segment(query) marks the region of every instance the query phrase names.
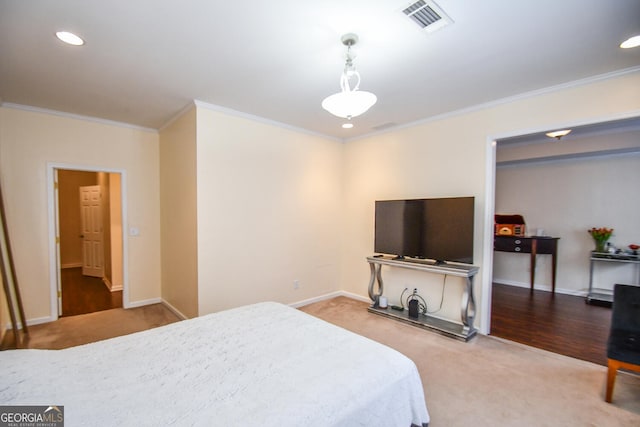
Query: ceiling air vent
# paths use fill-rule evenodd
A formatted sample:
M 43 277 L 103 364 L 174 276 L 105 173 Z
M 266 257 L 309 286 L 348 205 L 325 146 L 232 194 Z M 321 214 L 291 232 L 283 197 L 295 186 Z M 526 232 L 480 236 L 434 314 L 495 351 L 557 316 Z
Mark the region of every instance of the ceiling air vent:
M 373 127 L 374 130 L 379 131 L 389 129 L 398 126 L 398 124 L 394 122 L 386 122 L 388 123 L 381 124 Z
M 434 1 L 428 0 L 419 0 L 412 3 L 407 7 L 403 9 L 403 13 L 418 25 L 425 31 L 430 33 L 440 29 L 454 22 Z

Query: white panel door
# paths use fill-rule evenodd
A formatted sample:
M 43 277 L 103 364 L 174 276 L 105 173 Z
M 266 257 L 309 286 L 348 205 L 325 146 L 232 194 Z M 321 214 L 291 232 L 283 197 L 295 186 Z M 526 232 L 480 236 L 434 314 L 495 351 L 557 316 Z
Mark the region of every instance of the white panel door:
M 104 254 L 103 231 L 103 209 L 100 185 L 95 186 L 84 186 L 80 188 L 81 227 L 82 227 L 81 236 L 83 240 L 83 261 L 82 274 L 87 276 L 104 277 Z

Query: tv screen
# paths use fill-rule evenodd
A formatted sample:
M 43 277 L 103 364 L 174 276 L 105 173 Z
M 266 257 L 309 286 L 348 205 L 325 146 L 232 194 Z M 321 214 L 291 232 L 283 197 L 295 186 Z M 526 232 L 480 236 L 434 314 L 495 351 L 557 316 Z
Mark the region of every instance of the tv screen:
M 473 263 L 474 217 L 474 197 L 458 197 L 454 198 L 443 198 L 375 201 L 375 229 L 374 252 L 395 255 L 401 257 L 410 257 L 432 259 L 438 262 L 451 261 L 465 263 Z

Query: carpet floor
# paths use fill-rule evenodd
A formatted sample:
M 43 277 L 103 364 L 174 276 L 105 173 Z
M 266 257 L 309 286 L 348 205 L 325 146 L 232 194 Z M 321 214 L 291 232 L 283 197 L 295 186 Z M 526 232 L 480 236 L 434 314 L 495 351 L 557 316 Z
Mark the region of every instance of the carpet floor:
M 406 355 L 416 363 L 422 379 L 426 400 L 431 419 L 430 427 L 485 426 L 640 426 L 640 377 L 623 373 L 618 374 L 612 405 L 604 402 L 606 367 L 492 337 L 478 336 L 466 343 L 367 312 L 367 303 L 340 297 L 301 307 L 302 311 L 391 347 Z M 24 347 L 56 349 L 95 341 L 159 326 L 180 320 L 161 304 L 128 310 L 117 309 L 59 319 L 52 323 L 30 327 L 30 338 Z
M 6 337 L 3 341 L 3 348 L 60 349 L 66 348 L 137 332 L 182 320 L 161 304 L 153 304 L 146 306 L 129 309 L 120 308 L 73 316 L 62 317 L 53 322 L 37 325 L 29 326 L 29 335 L 21 339 L 17 346 L 13 337 Z M 6 333 L 12 335 L 11 330 Z
M 368 312 L 366 303 L 343 297 L 339 297 L 302 307 L 303 311 L 398 350 L 416 363 L 422 379 L 428 409 L 431 416 L 430 427 L 485 426 L 640 426 L 640 377 L 627 374 L 618 374 L 613 396 L 613 404 L 604 402 L 606 370 L 603 366 L 488 336 L 478 336 L 466 343 Z

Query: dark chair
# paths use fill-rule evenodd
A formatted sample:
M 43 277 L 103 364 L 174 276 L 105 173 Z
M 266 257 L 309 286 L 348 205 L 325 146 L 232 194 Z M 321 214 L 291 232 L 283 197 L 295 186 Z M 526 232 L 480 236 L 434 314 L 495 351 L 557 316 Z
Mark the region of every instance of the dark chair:
M 611 402 L 613 390 L 618 369 L 630 370 L 640 372 L 640 286 L 616 284 L 614 288 L 614 295 L 612 309 L 612 317 L 610 333 L 607 345 L 608 369 L 606 396 L 606 402 Z

